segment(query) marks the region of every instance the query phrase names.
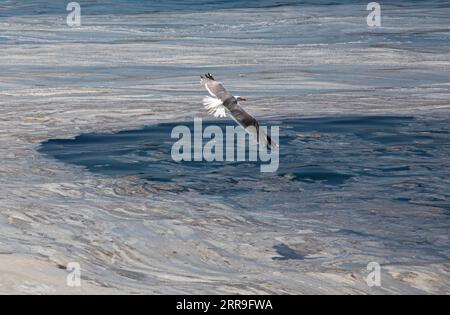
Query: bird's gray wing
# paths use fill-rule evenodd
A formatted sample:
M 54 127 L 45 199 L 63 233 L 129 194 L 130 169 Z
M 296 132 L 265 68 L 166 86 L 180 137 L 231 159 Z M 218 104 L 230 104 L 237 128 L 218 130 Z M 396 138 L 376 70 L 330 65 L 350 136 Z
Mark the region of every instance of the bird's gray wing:
M 233 119 L 258 141 L 258 143 L 262 144 L 269 148 L 273 148 L 278 147 L 267 134 L 261 129 L 259 124 L 257 120 L 252 116 L 245 111 L 239 104 L 234 97 L 225 100 L 224 105 L 229 111 Z
M 205 76 L 201 76 L 201 83 L 209 93 L 210 95 L 219 99 L 223 102 L 228 99 L 232 97 L 231 93 L 229 93 L 221 83 L 215 80 L 211 74 L 206 74 Z

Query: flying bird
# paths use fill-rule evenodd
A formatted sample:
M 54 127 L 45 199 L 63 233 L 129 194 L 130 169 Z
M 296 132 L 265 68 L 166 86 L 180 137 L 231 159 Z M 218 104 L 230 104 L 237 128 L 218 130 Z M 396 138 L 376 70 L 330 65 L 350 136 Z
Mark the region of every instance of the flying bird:
M 201 83 L 211 96 L 205 96 L 203 99 L 203 103 L 208 112 L 215 117 L 226 117 L 228 113 L 239 125 L 243 127 L 245 131 L 254 137 L 258 143 L 264 145 L 268 148 L 276 148 L 277 144 L 261 129 L 258 121 L 244 110 L 240 105 L 239 101 L 246 101 L 246 98 L 238 96 L 234 96 L 224 88 L 221 82 L 216 81 L 214 77 L 209 73 L 201 77 Z

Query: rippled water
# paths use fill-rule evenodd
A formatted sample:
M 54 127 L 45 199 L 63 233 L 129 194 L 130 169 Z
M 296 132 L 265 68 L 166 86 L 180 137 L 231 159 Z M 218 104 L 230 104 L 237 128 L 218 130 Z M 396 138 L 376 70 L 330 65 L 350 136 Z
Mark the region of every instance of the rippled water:
M 268 125 L 280 125 L 280 167 L 275 174 L 260 173 L 260 162 L 174 162 L 171 156 L 171 148 L 176 140 L 170 137 L 172 129 L 180 124 L 188 126 L 193 131 L 193 123 L 161 124 L 150 126 L 140 130 L 123 131 L 115 134 L 83 134 L 71 140 L 50 140 L 42 145 L 41 152 L 64 162 L 82 166 L 94 173 L 116 176 L 138 176 L 150 182 L 170 182 L 180 189 L 191 189 L 206 194 L 216 194 L 222 197 L 243 193 L 269 191 L 292 192 L 292 206 L 298 205 L 303 191 L 330 190 L 338 194 L 344 189 L 352 191 L 355 197 L 367 198 L 367 190 L 377 191 L 376 198 L 402 203 L 423 204 L 450 209 L 448 181 L 450 177 L 450 128 L 447 120 L 425 120 L 412 117 L 369 116 L 365 117 L 308 118 L 268 122 Z M 208 125 L 222 126 L 225 135 L 225 126 L 233 124 L 229 121 L 204 122 L 205 129 Z M 270 208 L 270 200 L 264 203 Z
M 124 131 L 113 134 L 83 134 L 71 140 L 50 140 L 41 146 L 41 152 L 60 161 L 84 167 L 94 173 L 109 176 L 139 176 L 150 186 L 169 183 L 171 191 L 196 191 L 202 194 L 223 199 L 238 209 L 287 212 L 298 218 L 299 222 L 292 222 L 291 228 L 301 225 L 311 212 L 326 211 L 329 217 L 323 220 L 323 226 L 328 221 L 339 222 L 340 232 L 368 242 L 374 237 L 382 237 L 387 248 L 398 251 L 395 257 L 402 256 L 402 251 L 415 252 L 420 260 L 428 261 L 441 260 L 448 247 L 445 243 L 449 231 L 441 228 L 449 225 L 450 203 L 450 128 L 447 119 L 395 116 L 345 117 L 301 118 L 266 122 L 270 125 L 279 124 L 281 128 L 280 143 L 280 168 L 275 174 L 261 174 L 257 162 L 186 162 L 178 163 L 173 161 L 170 154 L 172 145 L 176 140 L 170 138 L 171 130 L 179 124 L 170 123 L 154 125 L 138 130 Z M 224 121 L 204 122 L 204 127 L 211 124 L 222 126 L 232 123 Z M 439 213 L 429 217 L 429 209 L 433 209 Z M 412 243 L 402 243 L 407 235 Z M 280 244 L 279 252 L 289 252 Z M 188 122 L 183 124 L 193 128 L 193 124 Z M 403 218 L 400 223 L 394 218 Z
M 378 261 L 393 274 L 383 273 L 383 293 L 448 292 L 449 230 L 449 163 L 450 37 L 448 1 L 382 1 L 382 28 L 368 28 L 366 3 L 351 1 L 236 1 L 159 1 L 129 0 L 81 1 L 82 27 L 68 28 L 66 2 L 44 0 L 0 1 L 0 160 L 0 227 L 0 252 L 21 253 L 53 262 L 81 261 L 86 278 L 130 292 L 237 292 L 250 293 L 369 292 L 364 280 L 368 261 Z M 281 126 L 281 163 L 275 174 L 261 174 L 257 163 L 174 163 L 170 156 L 170 129 L 181 123 L 192 127 L 192 117 L 206 117 L 201 101 L 204 91 L 198 83 L 200 73 L 213 72 L 233 93 L 249 97 L 245 108 L 268 125 Z M 224 127 L 229 121 L 208 121 Z M 97 130 L 124 130 L 116 133 L 103 133 Z

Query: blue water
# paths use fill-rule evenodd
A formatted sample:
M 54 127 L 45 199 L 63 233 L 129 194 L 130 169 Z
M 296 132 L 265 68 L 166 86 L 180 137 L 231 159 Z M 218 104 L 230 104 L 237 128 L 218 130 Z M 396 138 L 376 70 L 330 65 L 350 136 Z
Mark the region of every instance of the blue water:
M 143 14 L 156 12 L 179 11 L 204 11 L 222 9 L 251 8 L 269 8 L 285 6 L 316 6 L 327 7 L 331 10 L 341 5 L 347 5 L 358 4 L 358 1 L 340 0 L 335 0 L 331 1 L 323 0 L 309 1 L 287 0 L 221 0 L 217 1 L 201 0 L 169 0 L 165 1 L 143 0 L 80 0 L 76 1 L 81 5 L 84 13 L 89 15 L 112 14 Z M 30 1 L 0 1 L 0 16 L 30 15 L 47 14 L 58 14 L 65 11 L 66 6 L 69 2 L 60 1 L 38 0 Z M 382 5 L 387 6 L 401 8 L 406 6 L 420 8 L 432 6 L 439 8 L 449 8 L 450 4 L 446 1 L 442 0 L 414 1 L 392 1 L 383 1 Z M 368 2 L 360 2 L 363 11 Z
M 218 1 L 198 0 L 173 0 L 163 1 L 141 0 L 129 0 L 125 1 L 117 0 L 81 0 L 77 1 L 82 8 L 84 14 L 90 15 L 113 14 L 142 14 L 158 12 L 177 11 L 192 11 L 220 9 L 247 8 L 267 8 L 280 6 L 299 5 L 305 3 L 304 1 L 287 0 L 283 1 L 263 0 L 249 0 L 245 1 L 237 0 L 224 0 Z M 0 5 L 0 16 L 48 14 L 58 14 L 65 11 L 66 6 L 69 2 L 60 1 L 38 0 L 22 2 L 16 1 L 2 1 Z M 327 1 L 320 1 L 326 4 Z
M 335 117 L 288 119 L 278 121 L 266 122 L 267 125 L 280 124 L 280 167 L 275 174 L 261 174 L 259 162 L 173 162 L 171 155 L 171 148 L 176 139 L 170 139 L 172 129 L 179 124 L 168 123 L 149 126 L 139 130 L 124 131 L 113 134 L 83 134 L 69 140 L 50 140 L 42 144 L 40 152 L 64 162 L 84 167 L 93 173 L 111 176 L 138 176 L 151 184 L 161 182 L 172 182 L 178 190 L 194 190 L 200 193 L 225 198 L 253 192 L 275 191 L 291 193 L 291 209 L 295 211 L 303 191 L 332 191 L 338 196 L 344 190 L 352 193 L 352 199 L 359 200 L 375 199 L 404 204 L 424 204 L 450 210 L 450 189 L 448 183 L 450 176 L 450 129 L 447 119 L 426 120 L 413 117 L 379 116 L 358 117 Z M 225 132 L 225 126 L 234 123 L 227 121 L 204 122 L 204 127 L 212 124 L 221 126 Z M 193 131 L 193 122 L 180 123 L 187 126 Z M 249 207 L 253 206 L 244 202 L 240 206 Z M 270 208 L 270 200 L 264 205 Z

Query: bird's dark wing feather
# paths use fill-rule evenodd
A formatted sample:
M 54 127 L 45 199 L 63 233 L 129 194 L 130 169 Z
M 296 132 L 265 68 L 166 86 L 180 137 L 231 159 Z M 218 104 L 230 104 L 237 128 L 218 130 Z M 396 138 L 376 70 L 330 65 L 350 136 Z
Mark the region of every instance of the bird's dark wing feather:
M 259 123 L 254 117 L 249 114 L 242 108 L 234 97 L 224 100 L 224 106 L 229 110 L 231 115 L 235 121 L 245 129 L 248 133 L 252 134 L 258 142 L 267 146 L 268 147 L 272 147 L 275 145 L 272 140 L 260 127 Z
M 208 74 L 204 76 L 201 76 L 201 83 L 211 95 L 219 99 L 223 102 L 232 96 L 225 88 L 221 83 L 217 81 L 209 74 Z

